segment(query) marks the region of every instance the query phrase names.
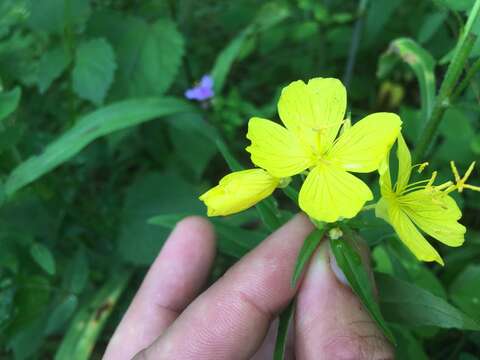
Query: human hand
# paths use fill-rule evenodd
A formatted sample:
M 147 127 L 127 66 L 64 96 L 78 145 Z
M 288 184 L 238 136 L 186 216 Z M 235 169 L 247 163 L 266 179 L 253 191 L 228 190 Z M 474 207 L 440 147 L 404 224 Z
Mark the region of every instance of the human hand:
M 290 282 L 297 256 L 305 238 L 313 230 L 313 226 L 304 215 L 298 215 L 274 233 L 230 269 L 216 283 L 199 295 L 200 290 L 208 275 L 215 253 L 214 231 L 208 221 L 197 217 L 190 217 L 180 222 L 173 231 L 145 278 L 140 288 L 107 347 L 103 360 L 140 359 L 144 360 L 163 359 L 198 360 L 231 359 L 271 359 L 275 340 L 277 316 L 297 294 L 295 318 L 290 332 L 286 351 L 288 359 L 393 359 L 392 349 L 350 288 L 340 282 L 331 269 L 328 242 L 324 241 L 315 254 L 298 288 L 292 290 Z

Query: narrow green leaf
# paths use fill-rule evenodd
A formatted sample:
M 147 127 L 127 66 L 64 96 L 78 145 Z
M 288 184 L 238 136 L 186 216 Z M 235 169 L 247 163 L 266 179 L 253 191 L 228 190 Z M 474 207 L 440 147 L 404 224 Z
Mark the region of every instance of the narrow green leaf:
M 85 360 L 89 359 L 97 339 L 116 304 L 120 296 L 126 288 L 132 274 L 132 270 L 121 270 L 112 273 L 110 278 L 88 303 L 83 306 L 73 319 L 55 355 L 55 360 L 70 360 L 75 353 L 75 360 Z
M 7 179 L 5 186 L 5 192 L 8 197 L 12 196 L 16 191 L 34 181 L 43 175 L 71 158 L 91 142 L 100 137 L 118 130 L 134 126 L 146 121 L 159 117 L 182 112 L 195 111 L 186 101 L 173 98 L 148 98 L 123 101 L 101 108 L 78 119 L 76 125 L 48 145 L 43 152 L 26 160 L 14 169 Z
M 39 266 L 46 272 L 50 275 L 54 275 L 56 270 L 55 261 L 53 256 L 50 250 L 44 245 L 40 243 L 34 243 L 30 248 L 30 253 L 32 257 Z
M 293 315 L 295 311 L 295 300 L 292 300 L 285 310 L 280 314 L 277 334 L 273 358 L 275 360 L 283 360 L 285 357 L 285 353 L 288 331 L 290 324 L 293 318 Z
M 392 68 L 394 58 L 398 56 L 401 60 L 411 67 L 416 76 L 420 89 L 420 94 L 422 113 L 422 119 L 425 121 L 431 114 L 434 106 L 436 89 L 434 72 L 435 62 L 434 58 L 430 54 L 430 53 L 413 40 L 408 38 L 400 38 L 393 41 L 390 45 L 386 53 L 382 55 L 379 61 L 379 66 L 377 74 L 381 78 L 385 77 Z
M 389 340 L 395 344 L 395 339 L 385 320 L 382 315 L 374 294 L 374 287 L 371 279 L 366 269 L 366 264 L 364 264 L 357 245 L 350 230 L 346 229 L 341 229 L 345 231 L 342 239 L 331 240 L 331 249 L 339 266 L 345 275 L 350 285 L 361 301 L 369 313 Z
M 398 279 L 386 274 L 376 274 L 377 285 L 379 292 L 380 304 L 383 312 L 388 321 L 414 327 L 419 326 L 434 326 L 442 328 L 454 328 L 480 331 L 480 324 L 443 299 L 434 295 L 429 292 L 414 285 Z
M 0 121 L 1 121 L 11 114 L 17 108 L 20 101 L 21 95 L 21 88 L 17 87 L 8 92 L 0 93 Z
M 78 303 L 78 299 L 76 295 L 70 294 L 65 297 L 58 303 L 56 305 L 49 315 L 45 330 L 47 334 L 50 334 L 57 331 L 66 323 L 76 310 Z
M 79 97 L 90 101 L 99 106 L 104 100 L 113 80 L 116 67 L 115 55 L 111 46 L 105 39 L 101 38 L 88 41 L 80 44 L 77 50 L 75 60 L 75 64 L 72 75 L 73 81 L 73 89 Z
M 264 31 L 285 19 L 289 14 L 288 9 L 285 7 L 278 4 L 266 3 L 259 11 L 252 23 L 236 36 L 218 56 L 211 72 L 214 83 L 214 90 L 216 94 L 220 93 L 225 83 L 228 74 L 234 62 L 239 56 L 244 45 L 250 37 L 255 31 Z
M 321 241 L 325 232 L 325 229 L 315 229 L 305 240 L 297 258 L 294 270 L 291 281 L 292 288 L 295 288 L 300 277 L 305 267 L 308 263 L 315 250 Z

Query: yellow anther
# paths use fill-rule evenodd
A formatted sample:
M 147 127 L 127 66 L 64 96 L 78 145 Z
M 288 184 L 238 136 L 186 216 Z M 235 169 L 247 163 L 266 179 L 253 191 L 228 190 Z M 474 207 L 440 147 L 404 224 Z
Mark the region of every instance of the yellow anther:
M 466 184 L 466 182 L 470 176 L 474 168 L 476 162 L 475 161 L 471 163 L 469 167 L 465 173 L 463 177 L 460 177 L 459 173 L 453 161 L 450 162 L 451 167 L 455 180 L 456 184 L 455 184 L 457 191 L 462 193 L 463 189 L 468 189 L 476 191 L 480 191 L 480 187 L 468 184 Z
M 434 171 L 431 176 L 431 177 L 426 185 L 426 187 L 428 187 L 432 186 L 436 178 L 438 173 L 436 172 L 438 171 Z
M 429 164 L 428 162 L 424 162 L 424 163 L 419 164 L 419 167 L 417 171 L 419 173 L 423 172 L 423 171 Z

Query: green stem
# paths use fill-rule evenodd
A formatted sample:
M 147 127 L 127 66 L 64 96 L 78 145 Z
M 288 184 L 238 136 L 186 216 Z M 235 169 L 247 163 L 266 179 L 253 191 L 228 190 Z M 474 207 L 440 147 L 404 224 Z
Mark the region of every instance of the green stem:
M 457 44 L 452 60 L 449 65 L 444 79 L 441 85 L 432 113 L 418 141 L 414 151 L 413 158 L 415 163 L 419 162 L 425 154 L 435 137 L 439 125 L 443 117 L 443 115 L 450 102 L 450 98 L 455 87 L 475 42 L 477 36 L 471 32 L 473 24 L 478 16 L 480 9 L 480 0 L 476 0 L 472 10 L 469 15 L 464 31 Z
M 350 45 L 349 54 L 347 62 L 345 69 L 343 80 L 344 85 L 348 88 L 352 77 L 353 73 L 354 66 L 356 61 L 356 57 L 360 40 L 360 36 L 363 28 L 364 22 L 364 14 L 365 16 L 368 0 L 361 0 L 359 4 L 357 13 L 358 17 L 355 24 Z
M 64 45 L 65 51 L 69 60 L 70 74 L 73 70 L 73 66 L 75 54 L 75 43 L 73 30 L 71 20 L 72 16 L 71 11 L 71 0 L 64 0 L 64 17 L 65 21 L 64 28 Z M 68 87 L 68 104 L 70 121 L 69 121 L 72 126 L 75 122 L 75 115 L 76 111 L 75 106 L 75 97 L 73 89 L 73 78 L 74 77 L 70 76 Z
M 370 204 L 372 205 L 367 205 L 363 207 L 360 211 L 362 212 L 365 211 L 374 210 L 376 206 L 376 204 Z
M 469 69 L 467 73 L 462 81 L 457 87 L 451 97 L 451 102 L 454 102 L 462 93 L 467 87 L 469 85 L 473 78 L 480 69 L 480 59 L 479 57 Z

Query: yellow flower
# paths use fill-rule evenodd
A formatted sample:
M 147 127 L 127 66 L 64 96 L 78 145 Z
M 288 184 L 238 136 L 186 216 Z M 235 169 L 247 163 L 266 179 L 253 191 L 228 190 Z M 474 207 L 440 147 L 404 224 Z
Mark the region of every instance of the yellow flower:
M 311 217 L 320 221 L 333 222 L 341 218 L 353 218 L 366 202 L 374 197 L 366 184 L 349 172 L 365 173 L 375 171 L 398 135 L 401 127 L 401 120 L 397 115 L 390 113 L 376 113 L 366 117 L 350 127 L 344 120 L 346 105 L 346 91 L 339 79 L 329 78 L 313 78 L 306 84 L 302 81 L 293 82 L 283 89 L 278 106 L 279 115 L 285 127 L 266 119 L 253 118 L 249 121 L 247 138 L 251 140 L 251 145 L 246 150 L 251 153 L 252 162 L 275 177 L 280 178 L 289 177 L 310 170 L 299 193 L 299 206 Z M 343 128 L 337 139 L 342 124 Z
M 228 215 L 242 211 L 252 206 L 272 194 L 275 189 L 280 183 L 280 179 L 274 177 L 270 175 L 265 171 L 261 169 L 249 169 L 228 174 L 220 180 L 219 184 L 202 195 L 199 199 L 204 202 L 208 209 L 208 216 L 223 216 Z
M 435 261 L 444 266 L 444 262 L 438 253 L 429 243 L 422 234 L 419 229 L 432 237 L 448 246 L 457 247 L 463 245 L 466 228 L 458 222 L 462 214 L 454 199 L 447 194 L 458 188 L 450 181 L 438 186 L 433 185 L 436 175 L 435 171 L 430 179 L 408 184 L 410 179 L 412 169 L 410 152 L 401 134 L 397 141 L 398 173 L 396 185 L 392 188 L 389 166 L 387 157 L 380 168 L 380 185 L 382 197 L 376 206 L 376 215 L 391 224 L 401 240 L 420 261 Z M 420 163 L 420 168 L 425 167 Z

